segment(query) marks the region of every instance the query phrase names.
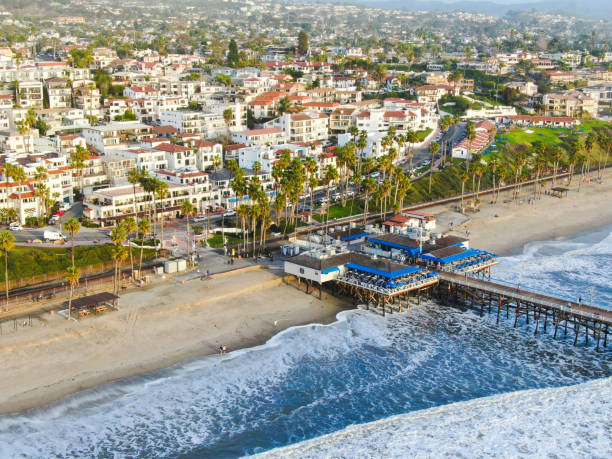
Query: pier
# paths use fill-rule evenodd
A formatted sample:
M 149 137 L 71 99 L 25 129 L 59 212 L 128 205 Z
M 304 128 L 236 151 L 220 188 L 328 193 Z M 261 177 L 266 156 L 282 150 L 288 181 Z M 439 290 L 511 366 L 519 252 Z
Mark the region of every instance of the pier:
M 575 335 L 573 345 L 577 345 L 579 336 L 584 335 L 585 345 L 589 345 L 589 337 L 595 341 L 597 351 L 601 346 L 606 347 L 609 327 L 612 323 L 612 311 L 589 305 L 585 305 L 522 289 L 518 287 L 514 288 L 499 283 L 451 272 L 440 272 L 440 280 L 436 292 L 440 301 L 450 305 L 456 305 L 476 310 L 482 316 L 486 310 L 490 314 L 494 308 L 498 325 L 502 313 L 508 319 L 514 318 L 514 328 L 518 325 L 519 319 L 523 317 L 527 326 L 533 323 L 535 336 L 541 331 L 546 332 L 549 325 L 554 328 L 553 340 L 561 333 L 565 337 L 569 331 Z
M 584 338 L 584 345 L 594 344 L 597 350 L 607 347 L 608 333 L 612 320 L 612 310 L 568 300 L 555 293 L 529 291 L 500 281 L 491 280 L 491 270 L 498 262 L 498 256 L 488 251 L 469 247 L 469 240 L 455 236 L 430 237 L 426 240 L 415 240 L 403 234 L 381 233 L 371 234 L 360 231 L 358 243 L 339 238 L 319 247 L 285 259 L 285 273 L 295 276 L 299 288 L 301 281 L 306 283 L 306 293 L 317 284 L 320 296 L 324 285 L 330 294 L 351 298 L 353 304 L 384 315 L 409 309 L 413 303 L 420 304 L 422 297 L 434 298 L 443 304 L 476 310 L 481 316 L 485 313 L 495 313 L 498 325 L 503 314 L 507 320 L 514 320 L 513 326 L 533 326 L 534 335 L 551 331 L 555 340 L 561 332 L 564 338 L 573 334 L 573 342 L 576 346 L 580 338 Z

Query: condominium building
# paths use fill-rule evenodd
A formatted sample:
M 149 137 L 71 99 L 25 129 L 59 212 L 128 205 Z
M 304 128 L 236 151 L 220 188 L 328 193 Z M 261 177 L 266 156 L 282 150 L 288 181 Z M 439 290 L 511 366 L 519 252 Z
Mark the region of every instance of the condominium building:
M 566 91 L 547 94 L 543 95 L 543 103 L 546 116 L 579 117 L 588 114 L 596 117 L 598 110 L 598 100 L 590 94 L 577 90 Z
M 19 81 L 17 91 L 17 104 L 23 107 L 32 108 L 42 108 L 43 104 L 43 84 L 39 81 Z

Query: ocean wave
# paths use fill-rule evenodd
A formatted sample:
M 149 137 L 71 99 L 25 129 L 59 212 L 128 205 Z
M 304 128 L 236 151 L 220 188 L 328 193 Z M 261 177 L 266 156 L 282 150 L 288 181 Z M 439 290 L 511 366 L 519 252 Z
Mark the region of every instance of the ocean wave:
M 404 313 L 383 317 L 364 311 L 343 311 L 334 324 L 300 326 L 283 331 L 261 346 L 195 360 L 149 375 L 108 384 L 67 397 L 49 406 L 17 415 L 0 417 L 0 457 L 233 457 L 260 452 L 336 431 L 352 424 L 367 422 L 397 414 L 520 389 L 565 385 L 611 375 L 610 362 L 592 349 L 577 349 L 545 336 L 534 337 L 508 324 L 495 325 L 494 316 L 481 318 L 472 313 L 424 302 Z
M 610 444 L 610 425 L 594 439 L 585 433 L 592 409 L 599 413 L 590 399 L 580 403 L 568 400 L 576 414 L 556 405 L 554 395 L 566 393 L 547 388 L 571 385 L 612 376 L 611 350 L 599 353 L 592 347 L 572 348 L 572 338 L 552 340 L 551 328 L 533 337 L 533 326 L 513 328 L 513 317 L 495 323 L 496 315 L 481 317 L 474 313 L 425 301 L 403 313 L 383 317 L 361 310 L 341 312 L 333 324 L 292 327 L 278 334 L 262 346 L 192 360 L 159 372 L 106 384 L 62 399 L 46 407 L 0 418 L 0 458 L 95 457 L 234 457 L 263 452 L 335 432 L 352 425 L 374 422 L 374 426 L 386 426 L 390 416 L 413 412 L 397 419 L 428 419 L 398 438 L 381 437 L 370 446 L 380 448 L 404 441 L 396 451 L 406 457 L 405 444 L 411 444 L 410 455 L 479 455 L 464 442 L 479 444 L 493 456 L 505 451 L 511 456 L 544 455 L 550 439 L 558 456 L 568 456 L 588 444 L 595 452 Z M 598 297 L 612 296 L 611 231 L 574 239 L 529 245 L 522 254 L 501 260 L 498 275 L 509 280 L 518 272 L 523 273 L 522 285 L 570 291 L 572 295 L 596 283 Z M 609 411 L 610 379 L 573 389 L 577 398 L 582 390 Z M 345 455 L 388 456 L 372 449 L 362 454 L 363 442 Z M 571 429 L 573 423 L 582 423 L 574 433 L 557 440 L 555 429 Z M 531 422 L 541 441 L 511 443 L 511 438 L 531 438 Z M 551 419 L 549 433 L 536 420 L 534 412 Z M 446 420 L 431 413 L 460 413 L 463 406 L 463 415 Z M 498 395 L 527 389 L 542 389 L 539 400 L 529 392 Z M 437 434 L 448 449 L 433 450 Z M 456 428 L 466 437 L 462 439 L 447 431 Z M 462 421 L 468 426 L 481 426 L 479 431 L 461 427 Z M 505 409 L 495 411 L 496 402 Z
M 521 284 L 523 287 L 576 301 L 580 298 L 584 302 L 612 309 L 612 228 L 608 227 L 581 234 L 567 240 L 534 242 L 526 245 L 521 254 L 501 258 L 498 266 L 493 269 L 492 277 L 515 284 Z
M 381 457 L 389 458 L 422 457 L 575 457 L 606 458 L 612 457 L 612 378 L 605 378 L 573 386 L 522 391 L 467 401 L 391 417 L 366 424 L 351 426 L 341 431 L 254 456 L 258 458 Z

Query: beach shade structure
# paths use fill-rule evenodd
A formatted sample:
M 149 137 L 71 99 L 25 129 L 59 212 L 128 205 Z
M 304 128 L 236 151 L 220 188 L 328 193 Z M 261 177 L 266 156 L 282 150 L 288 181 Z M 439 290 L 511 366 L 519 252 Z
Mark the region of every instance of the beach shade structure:
M 119 296 L 109 292 L 102 292 L 96 294 L 74 299 L 71 307 L 78 317 L 83 317 L 92 313 L 95 314 L 106 311 L 108 308 L 117 309 L 118 307 Z

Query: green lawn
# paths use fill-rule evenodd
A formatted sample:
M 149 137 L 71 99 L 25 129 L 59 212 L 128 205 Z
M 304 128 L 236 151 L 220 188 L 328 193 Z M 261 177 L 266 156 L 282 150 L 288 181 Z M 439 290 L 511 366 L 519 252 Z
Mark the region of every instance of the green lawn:
M 340 204 L 342 203 L 335 204 L 330 207 L 329 212 L 329 216 L 330 220 L 336 218 L 342 218 L 361 213 L 363 212 L 364 204 L 364 200 L 359 198 L 354 200 L 348 200 L 345 207 Z M 325 221 L 326 213 L 321 214 L 314 214 L 312 218 L 320 222 Z M 351 203 L 353 204 L 351 209 Z
M 471 97 L 474 99 L 486 102 L 494 106 L 499 106 L 503 105 L 503 103 L 495 100 L 484 95 L 480 94 L 473 94 L 469 97 Z
M 557 128 L 544 128 L 534 127 L 532 128 L 515 128 L 507 132 L 499 133 L 496 138 L 496 143 L 499 147 L 503 142 L 514 143 L 521 143 L 531 145 L 537 141 L 543 142 L 547 145 L 558 145 L 563 143 L 564 138 L 559 135 L 572 135 L 569 129 Z M 584 120 L 575 132 L 579 135 L 587 134 L 597 127 L 609 125 L 607 122 L 598 120 Z M 524 132 L 527 130 L 533 131 L 533 133 Z M 505 136 L 508 139 L 500 139 Z
M 8 262 L 9 280 L 26 278 L 63 271 L 71 265 L 71 259 L 70 248 L 56 248 L 21 246 L 15 246 L 9 253 Z M 75 266 L 82 267 L 112 262 L 112 244 L 84 246 L 75 246 Z M 145 249 L 143 253 L 143 259 L 152 258 L 155 254 L 155 250 Z M 134 257 L 139 257 L 140 249 L 132 248 Z M 4 269 L 0 269 L 0 281 L 4 282 Z M 1 260 L 3 265 L 5 260 Z
M 432 128 L 428 128 L 424 130 L 416 131 L 415 133 L 417 137 L 417 142 L 421 142 L 424 141 L 427 136 L 432 132 Z
M 223 239 L 221 234 L 219 233 L 208 239 L 207 241 L 210 247 L 215 248 L 223 248 Z M 233 236 L 226 232 L 225 237 L 228 246 L 239 244 L 243 240 Z

